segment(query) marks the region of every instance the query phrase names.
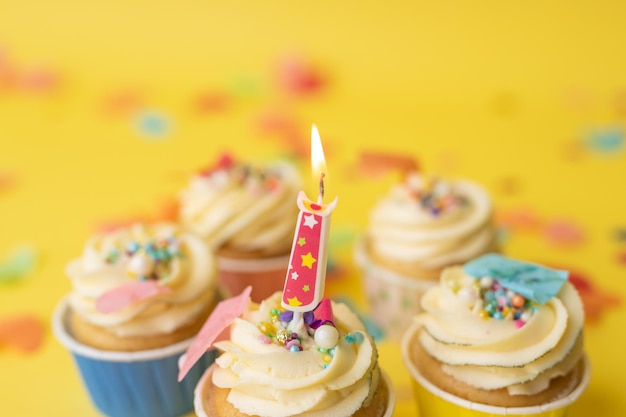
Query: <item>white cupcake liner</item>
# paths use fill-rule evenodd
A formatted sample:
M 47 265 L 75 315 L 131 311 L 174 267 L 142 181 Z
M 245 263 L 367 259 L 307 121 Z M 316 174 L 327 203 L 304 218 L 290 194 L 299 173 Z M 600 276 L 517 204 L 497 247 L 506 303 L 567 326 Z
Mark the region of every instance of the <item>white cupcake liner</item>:
M 363 240 L 356 242 L 354 254 L 355 260 L 361 271 L 361 278 L 369 309 L 369 317 L 384 330 L 385 336 L 392 340 L 399 341 L 407 327 L 411 324 L 413 317 L 422 311 L 420 301 L 423 294 L 429 289 L 437 285 L 438 281 L 404 276 L 374 263 L 367 254 Z
M 424 377 L 410 359 L 410 343 L 414 334 L 421 325 L 414 323 L 406 332 L 402 340 L 402 355 L 407 368 L 413 379 L 413 383 L 417 385 L 416 394 L 416 399 L 420 417 L 437 417 L 441 412 L 442 408 L 446 407 L 446 416 L 471 417 L 485 417 L 507 415 L 533 417 L 561 417 L 567 414 L 568 407 L 578 399 L 588 386 L 591 373 L 591 366 L 586 356 L 583 357 L 584 364 L 582 377 L 577 387 L 566 396 L 557 400 L 536 406 L 522 407 L 511 407 L 495 406 L 473 402 L 459 397 L 442 390 Z M 449 404 L 457 406 L 454 411 L 450 410 Z M 444 401 L 449 405 L 443 404 Z
M 131 352 L 105 351 L 82 344 L 72 336 L 68 323 L 68 311 L 69 305 L 67 299 L 63 299 L 55 308 L 52 319 L 52 330 L 58 341 L 70 351 L 79 370 L 85 386 L 94 404 L 101 412 L 110 417 L 174 417 L 186 414 L 193 410 L 193 390 L 205 369 L 211 365 L 215 357 L 215 351 L 208 351 L 189 373 L 183 381 L 178 382 L 178 360 L 194 339 L 190 339 L 162 348 Z

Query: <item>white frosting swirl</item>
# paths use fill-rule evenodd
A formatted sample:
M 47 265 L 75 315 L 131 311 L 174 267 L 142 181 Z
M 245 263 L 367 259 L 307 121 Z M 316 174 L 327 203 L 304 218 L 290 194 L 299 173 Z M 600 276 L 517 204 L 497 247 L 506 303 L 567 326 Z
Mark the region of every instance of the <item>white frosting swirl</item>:
M 190 233 L 182 233 L 176 225 L 164 223 L 147 226 L 138 224 L 106 234 L 94 236 L 87 241 L 82 257 L 68 263 L 66 272 L 72 282 L 73 290 L 69 296 L 69 302 L 74 312 L 87 322 L 102 327 L 119 336 L 147 336 L 172 332 L 195 319 L 206 307 L 214 296 L 215 278 L 215 262 L 204 242 Z M 170 288 L 171 292 L 158 295 L 132 304 L 113 312 L 103 313 L 96 308 L 96 301 L 101 295 L 122 285 L 138 281 L 136 261 L 145 256 L 145 252 L 140 249 L 130 256 L 127 247 L 140 246 L 156 242 L 168 242 L 175 246 L 176 255 L 166 262 L 161 262 L 160 267 L 152 269 L 144 264 L 145 271 L 152 270 L 159 273 L 151 277 Z
M 189 185 L 181 194 L 181 208 L 180 215 L 183 226 L 200 236 L 216 248 L 225 246 L 243 252 L 251 252 L 260 251 L 273 254 L 281 254 L 288 253 L 292 243 L 294 227 L 298 213 L 296 202 L 298 192 L 300 188 L 300 178 L 296 170 L 290 165 L 283 163 L 277 163 L 269 166 L 231 165 L 217 168 L 211 172 L 194 176 Z
M 484 318 L 470 309 L 459 294 L 450 289 L 451 283 L 469 282 L 474 279 L 466 275 L 461 267 L 450 267 L 443 272 L 440 285 L 428 291 L 422 299 L 422 306 L 425 312 L 416 318 L 423 328 L 418 339 L 425 351 L 444 364 L 442 370 L 458 380 L 482 389 L 496 389 L 506 387 L 511 395 L 534 394 L 547 388 L 551 379 L 570 372 L 582 357 L 582 328 L 584 317 L 582 302 L 573 286 L 566 282 L 556 297 L 542 305 L 536 304 L 532 315 L 520 328 L 513 320 Z
M 426 269 L 435 269 L 457 263 L 461 263 L 483 253 L 494 244 L 495 232 L 491 221 L 492 209 L 489 197 L 481 187 L 469 181 L 460 181 L 449 183 L 439 181 L 429 187 L 417 173 L 408 176 L 406 181 L 393 187 L 388 196 L 380 201 L 373 209 L 367 233 L 370 246 L 373 251 L 387 259 L 402 262 L 417 262 Z
M 214 370 L 213 383 L 218 387 L 231 389 L 227 400 L 244 414 L 275 417 L 288 416 L 316 417 L 327 416 L 349 416 L 368 402 L 377 388 L 380 376 L 377 364 L 377 351 L 371 338 L 365 334 L 365 328 L 358 318 L 344 304 L 332 303 L 335 323 L 340 335 L 338 343 L 332 353 L 320 352 L 313 337 L 309 337 L 302 321 L 296 326 L 303 350 L 293 353 L 278 343 L 264 343 L 258 339 L 264 337 L 256 324 L 270 321 L 270 310 L 280 308 L 280 292 L 245 313 L 242 319 L 236 319 L 231 328 L 231 340 L 214 344 L 224 353 L 215 361 L 218 367 Z M 345 335 L 360 333 L 361 342 L 347 342 Z

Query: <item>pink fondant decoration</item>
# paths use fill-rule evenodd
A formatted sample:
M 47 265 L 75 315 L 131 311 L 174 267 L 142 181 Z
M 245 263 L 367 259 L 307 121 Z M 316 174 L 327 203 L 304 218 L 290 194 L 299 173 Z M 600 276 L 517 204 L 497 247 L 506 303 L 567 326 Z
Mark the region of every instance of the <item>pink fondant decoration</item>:
M 106 314 L 114 312 L 136 302 L 162 294 L 170 293 L 172 289 L 161 285 L 154 281 L 139 281 L 120 286 L 108 291 L 100 296 L 96 301 L 96 308 L 102 313 Z
M 212 347 L 213 343 L 228 335 L 224 330 L 233 322 L 231 321 L 240 316 L 250 301 L 250 294 L 253 287 L 247 286 L 240 295 L 221 301 L 216 307 L 205 323 L 185 354 L 184 359 L 180 362 L 178 381 L 182 380 L 193 366 L 202 356 L 206 351 Z
M 314 315 L 315 321 L 319 321 L 322 325 L 327 322 L 331 322 L 334 326 L 334 315 L 333 313 L 330 299 L 326 298 L 323 298 L 318 306 L 314 311 Z

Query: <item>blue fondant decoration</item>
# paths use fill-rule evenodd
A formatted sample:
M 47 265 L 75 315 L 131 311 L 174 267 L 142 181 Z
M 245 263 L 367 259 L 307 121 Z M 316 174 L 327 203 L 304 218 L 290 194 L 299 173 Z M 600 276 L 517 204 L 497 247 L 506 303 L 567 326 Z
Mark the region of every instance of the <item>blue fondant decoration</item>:
M 467 274 L 476 278 L 490 277 L 496 280 L 504 287 L 540 304 L 544 304 L 558 293 L 568 278 L 569 272 L 547 268 L 539 265 L 512 259 L 496 254 L 487 254 L 465 264 L 463 269 Z

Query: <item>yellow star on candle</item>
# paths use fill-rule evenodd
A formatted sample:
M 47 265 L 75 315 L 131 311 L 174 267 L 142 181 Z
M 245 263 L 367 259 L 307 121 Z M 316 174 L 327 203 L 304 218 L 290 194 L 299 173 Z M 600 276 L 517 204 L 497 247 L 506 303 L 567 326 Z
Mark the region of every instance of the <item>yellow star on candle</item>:
M 287 299 L 289 305 L 292 306 L 298 306 L 302 305 L 302 301 L 301 303 L 297 298 L 297 296 L 295 296 L 295 297 Z
M 316 259 L 312 256 L 311 252 L 309 252 L 305 255 L 301 255 L 302 261 L 302 265 L 300 266 L 305 266 L 309 268 L 310 269 L 312 269 L 313 263 L 317 262 L 316 261 Z
M 300 246 L 304 246 L 306 243 L 306 239 L 304 237 L 300 237 L 298 240 L 297 244 Z
M 304 285 L 302 289 L 303 291 L 304 292 L 308 292 L 310 289 L 309 285 Z

